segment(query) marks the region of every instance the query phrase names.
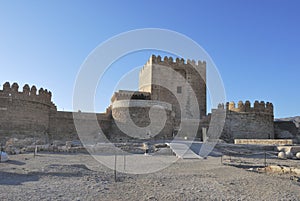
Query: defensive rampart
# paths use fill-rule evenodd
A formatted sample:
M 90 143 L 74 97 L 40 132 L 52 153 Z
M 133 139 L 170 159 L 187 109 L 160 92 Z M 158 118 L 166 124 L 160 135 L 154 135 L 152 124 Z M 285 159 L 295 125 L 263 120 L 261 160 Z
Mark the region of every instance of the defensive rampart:
M 226 118 L 224 127 L 222 135 L 222 138 L 227 141 L 231 142 L 235 139 L 274 139 L 274 125 L 273 104 L 268 102 L 266 103 L 262 101 L 255 101 L 252 107 L 250 101 L 243 102 L 239 100 L 237 107 L 234 102 L 227 103 L 226 106 L 220 104 L 218 109 L 226 109 Z
M 37 92 L 35 85 L 30 88 L 28 84 L 24 85 L 23 91 L 19 91 L 19 86 L 16 82 L 11 85 L 7 81 L 3 86 L 3 90 L 0 90 L 0 128 L 1 138 L 12 137 L 15 135 L 20 136 L 24 135 L 24 137 L 42 137 L 47 138 L 48 129 L 49 125 L 49 115 L 51 111 L 56 111 L 56 107 L 51 100 L 51 92 L 42 88 Z

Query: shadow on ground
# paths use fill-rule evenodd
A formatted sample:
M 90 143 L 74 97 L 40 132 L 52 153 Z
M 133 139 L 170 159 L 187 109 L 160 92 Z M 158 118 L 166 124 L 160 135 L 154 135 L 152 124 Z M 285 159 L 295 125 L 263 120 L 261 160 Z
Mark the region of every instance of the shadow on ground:
M 27 163 L 15 160 L 9 160 L 4 163 L 15 165 L 20 165 L 18 166 L 24 165 Z
M 40 180 L 39 179 L 39 176 L 34 174 L 22 174 L 16 173 L 4 172 L 0 172 L 0 185 L 20 185 L 25 182 L 36 181 Z
M 65 165 L 52 164 L 52 165 L 45 166 L 42 171 L 24 173 L 24 174 L 17 173 L 0 171 L 0 185 L 20 185 L 25 182 L 29 182 L 36 181 L 43 177 L 80 177 L 86 175 L 90 175 L 95 173 L 94 171 L 90 170 L 84 165 L 81 164 Z

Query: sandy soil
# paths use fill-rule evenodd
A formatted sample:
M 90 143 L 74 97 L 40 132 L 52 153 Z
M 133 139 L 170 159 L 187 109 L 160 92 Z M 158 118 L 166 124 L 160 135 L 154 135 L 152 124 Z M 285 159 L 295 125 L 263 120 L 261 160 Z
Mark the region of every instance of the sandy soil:
M 139 175 L 119 173 L 117 175 L 117 182 L 114 181 L 114 171 L 102 165 L 87 154 L 61 154 L 41 153 L 34 158 L 32 154 L 25 154 L 10 156 L 10 161 L 7 163 L 0 163 L 0 200 L 300 200 L 300 187 L 299 182 L 289 179 L 289 176 L 283 175 L 259 173 L 248 171 L 244 168 L 239 168 L 229 165 L 221 164 L 221 157 L 209 157 L 205 160 L 179 160 L 166 169 L 150 174 Z M 237 166 L 241 165 L 241 158 L 232 157 L 230 162 Z M 137 159 L 137 163 L 143 160 L 149 160 L 149 156 L 144 156 L 140 155 Z M 259 163 L 263 160 L 253 159 L 246 159 L 242 162 L 246 162 L 250 164 L 249 160 L 254 160 L 255 164 Z M 151 156 L 171 159 L 176 157 L 167 155 L 165 156 Z M 228 156 L 224 158 L 223 162 L 229 164 Z

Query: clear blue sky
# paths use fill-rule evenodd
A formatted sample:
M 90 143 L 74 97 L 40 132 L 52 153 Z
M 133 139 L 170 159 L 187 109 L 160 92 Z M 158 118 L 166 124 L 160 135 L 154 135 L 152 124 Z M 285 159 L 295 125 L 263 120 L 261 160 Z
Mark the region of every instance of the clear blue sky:
M 270 0 L 202 1 L 198 0 L 182 1 L 140 1 L 88 1 L 70 0 L 28 1 L 0 0 L 0 85 L 7 81 L 20 83 L 21 89 L 25 83 L 49 89 L 53 92 L 53 100 L 60 110 L 72 110 L 72 98 L 74 83 L 81 64 L 91 51 L 101 43 L 117 34 L 134 29 L 147 28 L 162 28 L 177 31 L 193 39 L 209 53 L 217 66 L 224 82 L 228 101 L 248 100 L 253 101 L 257 99 L 273 102 L 275 107 L 275 117 L 283 117 L 300 115 L 300 109 L 299 105 L 300 95 L 298 88 L 300 75 L 299 65 L 300 53 L 300 1 L 294 0 Z M 116 83 L 122 74 L 145 63 L 152 52 L 142 52 L 133 58 L 127 57 L 109 76 L 111 82 Z M 108 106 L 113 90 L 108 88 L 105 93 L 96 95 L 97 108 L 101 111 Z

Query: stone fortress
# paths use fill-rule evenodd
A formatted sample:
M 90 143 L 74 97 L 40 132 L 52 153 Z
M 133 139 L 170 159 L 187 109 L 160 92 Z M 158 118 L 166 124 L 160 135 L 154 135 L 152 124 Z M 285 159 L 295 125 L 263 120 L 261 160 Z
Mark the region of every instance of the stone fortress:
M 226 110 L 226 115 L 225 124 L 220 138 L 227 142 L 233 142 L 234 139 L 269 139 L 280 138 L 280 133 L 294 128 L 289 123 L 285 124 L 274 122 L 273 105 L 269 103 L 255 101 L 252 107 L 249 101 L 244 102 L 221 104 L 209 114 L 207 114 L 206 69 L 206 63 L 180 59 L 173 60 L 172 58 L 156 56 L 152 55 L 140 71 L 139 80 L 139 91 L 129 91 L 121 90 L 113 94 L 110 105 L 107 109 L 105 113 L 96 113 L 97 120 L 102 130 L 108 139 L 113 142 L 122 142 L 144 140 L 170 140 L 181 130 L 183 126 L 189 127 L 189 124 L 185 122 L 185 119 L 193 119 L 192 123 L 198 127 L 195 138 L 202 141 L 202 128 L 208 128 L 212 116 L 220 110 Z M 46 143 L 50 143 L 55 140 L 75 140 L 79 138 L 73 120 L 73 112 L 58 111 L 51 99 L 52 96 L 51 92 L 42 88 L 38 92 L 35 86 L 30 87 L 26 84 L 21 92 L 17 83 L 10 85 L 7 81 L 0 92 L 0 143 L 4 144 L 9 138 L 17 138 L 21 139 L 28 138 L 41 139 Z M 155 106 L 159 106 L 160 111 L 163 107 L 167 118 L 160 132 L 154 135 L 150 132 L 142 133 L 132 133 L 128 135 L 119 128 L 120 124 L 126 125 L 131 120 L 137 127 L 146 128 L 150 123 L 151 112 L 155 112 Z M 195 105 L 200 113 L 196 116 L 191 116 L 191 111 Z M 180 74 L 182 79 L 174 79 L 174 73 Z M 172 69 L 172 74 L 161 69 Z M 297 128 L 293 134 L 298 135 L 299 131 Z M 160 119 L 156 119 L 157 123 L 159 124 Z M 87 118 L 86 122 L 92 121 Z M 192 95 L 196 96 L 193 100 Z

